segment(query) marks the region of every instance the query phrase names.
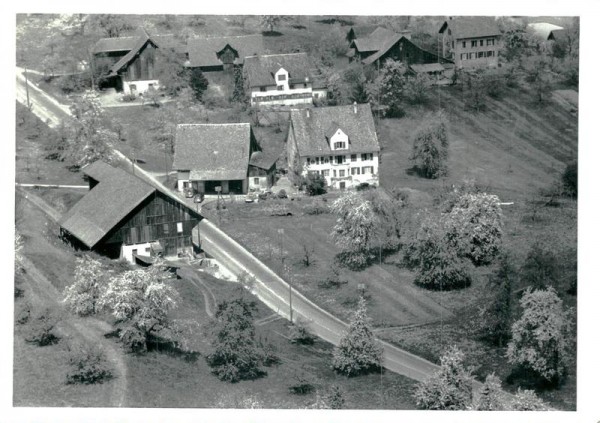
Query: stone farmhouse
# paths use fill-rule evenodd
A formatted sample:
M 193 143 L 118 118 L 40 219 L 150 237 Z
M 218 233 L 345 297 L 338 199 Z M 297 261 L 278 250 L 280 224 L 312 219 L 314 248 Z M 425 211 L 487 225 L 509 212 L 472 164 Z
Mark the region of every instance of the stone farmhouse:
M 81 169 L 88 179 L 90 189 L 85 196 L 72 207 L 63 217 L 60 222 L 60 236 L 66 242 L 79 249 L 96 251 L 112 258 L 123 258 L 132 263 L 138 260 L 144 261 L 155 255 L 172 256 L 193 253 L 192 232 L 203 217 L 183 202 L 175 199 L 130 173 L 101 161 L 97 161 Z
M 452 60 L 457 68 L 468 68 L 497 67 L 498 63 L 499 53 L 502 47 L 500 27 L 494 17 L 488 17 L 478 16 L 476 17 L 456 17 L 446 20 L 441 27 L 438 33 L 442 35 L 443 57 Z
M 329 187 L 343 189 L 366 183 L 378 186 L 379 158 L 380 149 L 370 104 L 355 104 L 347 106 L 321 107 L 310 109 L 292 109 L 287 140 L 287 153 L 291 171 L 299 175 L 317 174 L 323 176 Z

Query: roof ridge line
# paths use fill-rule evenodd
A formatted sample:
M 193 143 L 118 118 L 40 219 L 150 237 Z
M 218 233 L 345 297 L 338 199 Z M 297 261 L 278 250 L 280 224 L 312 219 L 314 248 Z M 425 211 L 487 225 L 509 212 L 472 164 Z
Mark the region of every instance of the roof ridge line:
M 177 125 L 178 127 L 183 126 L 218 126 L 239 125 L 251 125 L 250 123 L 244 122 L 239 122 L 237 123 L 189 123 L 179 124 Z

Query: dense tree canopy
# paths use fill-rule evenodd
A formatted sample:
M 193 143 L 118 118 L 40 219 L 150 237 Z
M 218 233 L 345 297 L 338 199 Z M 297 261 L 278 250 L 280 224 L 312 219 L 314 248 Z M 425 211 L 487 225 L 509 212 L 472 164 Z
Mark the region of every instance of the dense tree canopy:
M 411 159 L 422 175 L 431 179 L 435 179 L 446 175 L 447 171 L 448 148 L 447 119 L 442 112 L 437 114 L 429 114 L 423 120 L 423 124 L 412 134 L 413 149 Z
M 448 350 L 441 358 L 441 369 L 437 371 L 429 378 L 417 386 L 414 396 L 417 402 L 417 406 L 422 409 L 433 410 L 465 410 L 472 406 L 472 386 L 473 378 L 470 370 L 464 367 L 464 353 L 455 346 Z
M 236 382 L 242 380 L 254 379 L 265 374 L 262 367 L 264 356 L 255 339 L 255 331 L 253 323 L 253 313 L 255 309 L 254 303 L 246 301 L 241 297 L 230 301 L 225 301 L 219 304 L 210 332 L 210 340 L 213 350 L 207 357 L 208 364 L 212 367 L 212 371 L 219 379 L 230 382 Z
M 479 411 L 500 411 L 505 409 L 505 404 L 501 397 L 502 391 L 500 378 L 493 373 L 486 376 L 486 378 L 478 397 L 474 408 Z
M 341 339 L 340 344 L 334 349 L 333 366 L 334 370 L 349 377 L 371 372 L 380 368 L 382 360 L 383 348 L 374 337 L 367 312 L 365 299 L 360 297 L 357 309 L 351 322 L 348 330 Z
M 572 311 L 564 309 L 562 300 L 558 296 L 552 287 L 545 290 L 535 290 L 527 289 L 520 300 L 520 304 L 523 310 L 520 319 L 515 322 L 512 327 L 512 339 L 509 344 L 506 355 L 510 363 L 529 369 L 550 382 L 558 382 L 564 378 L 568 361 L 572 358 L 570 348 L 572 337 Z

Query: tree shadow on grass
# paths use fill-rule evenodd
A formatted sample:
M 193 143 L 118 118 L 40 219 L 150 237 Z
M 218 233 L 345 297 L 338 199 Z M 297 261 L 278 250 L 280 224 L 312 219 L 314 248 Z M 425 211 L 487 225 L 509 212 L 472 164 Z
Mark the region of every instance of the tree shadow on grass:
M 433 179 L 435 178 L 430 178 L 427 174 L 425 170 L 417 166 L 414 166 L 405 170 L 405 173 L 410 176 L 415 176 L 426 179 Z
M 524 389 L 531 389 L 539 392 L 542 391 L 550 391 L 558 389 L 564 381 L 564 377 L 562 381 L 557 378 L 553 378 L 552 380 L 547 380 L 531 370 L 520 366 L 513 369 L 511 373 L 507 376 L 506 381 L 508 384 L 520 387 Z
M 263 31 L 262 34 L 263 36 L 268 37 L 275 37 L 284 35 L 281 32 L 277 31 Z
M 200 357 L 200 353 L 195 351 L 187 351 L 180 348 L 175 342 L 171 341 L 158 337 L 150 337 L 146 343 L 148 352 L 152 352 L 152 351 L 171 356 L 177 358 L 181 358 L 187 362 L 193 363 L 197 362 L 198 358 Z

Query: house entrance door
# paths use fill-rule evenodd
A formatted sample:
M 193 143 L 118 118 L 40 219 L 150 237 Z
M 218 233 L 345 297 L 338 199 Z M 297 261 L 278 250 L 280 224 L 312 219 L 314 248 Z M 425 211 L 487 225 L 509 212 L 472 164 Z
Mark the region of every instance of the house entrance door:
M 340 190 L 344 190 L 346 187 L 346 183 L 344 182 L 339 182 L 339 186 Z

